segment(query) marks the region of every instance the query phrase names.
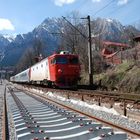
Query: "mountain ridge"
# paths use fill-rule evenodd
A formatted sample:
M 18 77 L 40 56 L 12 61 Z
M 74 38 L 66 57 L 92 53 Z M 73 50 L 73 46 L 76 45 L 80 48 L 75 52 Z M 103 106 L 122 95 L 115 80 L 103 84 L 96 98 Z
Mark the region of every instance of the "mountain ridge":
M 38 26 L 31 31 L 26 34 L 19 34 L 15 37 L 13 38 L 8 36 L 2 35 L 0 35 L 0 51 L 1 61 L 0 66 L 15 66 L 19 61 L 26 51 L 28 49 L 33 47 L 35 40 L 40 40 L 43 45 L 44 49 L 44 53 L 45 57 L 49 55 L 58 49 L 59 45 L 60 42 L 62 38 L 59 35 L 59 33 L 62 33 L 63 25 L 60 25 L 59 20 L 60 19 L 51 18 L 53 19 L 47 18 Z M 100 33 L 103 40 L 106 40 L 118 42 L 125 42 L 129 36 L 126 32 L 130 32 L 134 35 L 140 34 L 140 30 L 139 32 L 135 27 L 131 26 L 123 26 L 119 21 L 112 19 L 106 19 L 98 18 L 91 21 L 92 33 L 97 34 L 95 33 Z

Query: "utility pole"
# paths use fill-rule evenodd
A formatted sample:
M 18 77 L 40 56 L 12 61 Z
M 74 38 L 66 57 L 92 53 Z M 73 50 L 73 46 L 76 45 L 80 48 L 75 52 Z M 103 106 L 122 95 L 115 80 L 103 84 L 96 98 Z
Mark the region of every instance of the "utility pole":
M 91 31 L 91 26 L 90 21 L 91 23 L 90 18 L 90 16 L 88 15 L 87 17 L 83 18 L 80 19 L 87 19 L 88 21 L 88 37 L 85 35 L 77 28 L 70 22 L 64 17 L 62 16 L 65 21 L 66 21 L 77 31 L 87 40 L 88 40 L 88 51 L 89 65 L 89 85 L 92 86 L 93 84 L 93 70 L 92 55 L 92 48 L 91 50 L 92 46 Z
M 93 69 L 92 56 L 92 48 L 91 50 L 92 46 L 91 33 L 91 28 L 90 21 L 91 23 L 90 18 L 90 17 L 88 14 L 87 18 L 88 22 L 88 50 L 89 64 L 89 85 L 92 86 L 93 84 Z

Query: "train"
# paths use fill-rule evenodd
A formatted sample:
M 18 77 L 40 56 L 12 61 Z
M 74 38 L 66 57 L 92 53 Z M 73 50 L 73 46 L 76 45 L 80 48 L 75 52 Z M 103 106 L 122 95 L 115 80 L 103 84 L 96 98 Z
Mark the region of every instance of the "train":
M 80 70 L 81 70 L 80 66 L 79 59 L 78 55 L 72 54 L 67 51 L 61 51 L 60 53 L 56 53 L 44 59 L 37 63 L 25 70 L 11 77 L 10 76 L 10 81 L 13 82 L 18 83 L 35 84 L 44 85 L 48 87 L 68 88 L 77 88 L 78 81 L 80 80 Z

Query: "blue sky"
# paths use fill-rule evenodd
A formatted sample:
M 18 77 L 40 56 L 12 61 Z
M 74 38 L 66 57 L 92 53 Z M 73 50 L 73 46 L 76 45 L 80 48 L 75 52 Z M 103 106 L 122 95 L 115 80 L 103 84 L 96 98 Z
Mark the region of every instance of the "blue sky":
M 140 16 L 139 12 L 140 0 L 0 0 L 0 34 L 13 34 L 26 33 L 31 31 L 42 22 L 45 18 L 50 17 L 58 17 L 65 16 L 69 13 L 73 11 L 79 11 L 82 16 L 92 15 L 90 16 L 93 18 L 100 17 L 107 18 L 111 18 L 119 20 L 123 25 L 133 24 L 139 21 L 140 23 Z M 97 12 L 105 6 L 107 5 L 109 5 L 101 11 L 99 12 Z M 97 13 L 95 16 L 96 11 Z

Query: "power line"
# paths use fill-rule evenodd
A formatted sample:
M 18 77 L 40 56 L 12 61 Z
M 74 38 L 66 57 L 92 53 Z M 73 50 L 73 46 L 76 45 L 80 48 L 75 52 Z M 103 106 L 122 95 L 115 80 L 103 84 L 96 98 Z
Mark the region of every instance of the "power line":
M 125 7 L 126 9 L 126 5 L 127 6 L 133 2 L 134 1 L 128 1 L 128 3 L 120 6 L 116 8 L 114 8 L 116 9 L 112 11 L 107 15 L 111 15 L 115 13 L 119 10 L 124 8 Z
M 64 17 L 62 16 L 65 21 L 66 21 L 76 30 L 86 39 L 89 38 L 85 35 L 77 28 L 70 22 Z
M 129 5 L 136 0 L 131 0 L 133 1 L 128 1 L 128 3 L 120 6 L 116 8 L 107 14 L 107 16 L 109 16 L 119 11 L 120 10 L 122 10 L 125 6 L 125 8 L 129 6 L 127 5 Z M 140 19 L 136 20 L 138 21 L 134 21 L 127 24 L 129 24 L 139 21 L 140 21 Z M 124 18 L 126 18 L 125 16 Z
M 114 2 L 115 2 L 115 0 L 111 0 L 110 2 L 106 4 L 106 5 L 95 12 L 92 16 L 94 16 L 98 14 L 98 13 L 102 11 L 106 8 L 111 4 Z M 68 17 L 66 18 L 75 19 L 81 19 L 79 18 Z M 64 18 L 66 17 L 61 16 Z
M 111 0 L 110 2 L 105 5 L 105 6 L 98 10 L 92 15 L 94 16 L 98 14 L 98 13 L 102 11 L 106 8 L 111 4 L 114 2 L 115 2 L 115 0 Z
M 88 49 L 89 55 L 88 53 L 89 57 L 89 85 L 92 86 L 93 84 L 93 71 L 92 66 L 93 68 L 92 61 L 92 49 L 91 34 L 91 27 L 90 22 L 91 24 L 90 17 L 89 15 L 86 17 L 80 19 L 84 19 L 88 20 L 88 37 L 85 35 L 76 27 L 69 21 L 64 17 L 62 16 L 64 20 L 68 22 L 70 25 L 71 26 L 77 31 L 86 39 L 88 40 Z

